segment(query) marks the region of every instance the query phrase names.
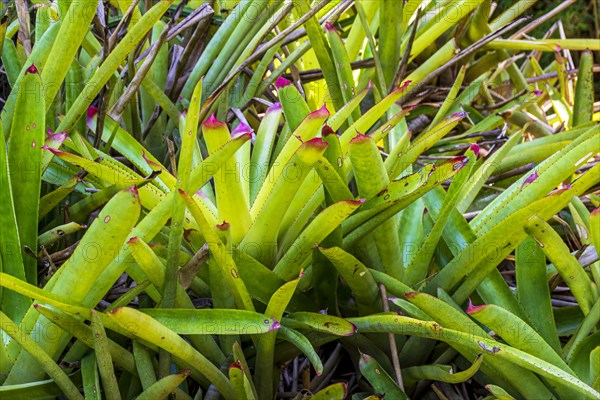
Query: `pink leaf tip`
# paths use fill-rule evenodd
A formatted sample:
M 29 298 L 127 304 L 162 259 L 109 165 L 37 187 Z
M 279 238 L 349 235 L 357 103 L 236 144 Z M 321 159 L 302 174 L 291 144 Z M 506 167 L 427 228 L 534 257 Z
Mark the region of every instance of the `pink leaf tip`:
M 87 110 L 87 119 L 88 123 L 95 117 L 98 112 L 98 108 L 93 106 L 89 106 Z
M 26 73 L 27 74 L 31 73 L 32 74 L 37 74 L 39 72 L 37 68 L 33 62 L 30 67 L 27 68 Z
M 292 84 L 292 82 L 280 76 L 281 77 L 278 77 L 275 83 L 276 88 L 279 89 L 283 88 Z
M 412 80 L 407 80 L 402 83 L 402 85 L 398 88 L 401 90 L 405 90 L 412 82 Z
M 481 305 L 477 306 L 473 305 L 473 304 L 470 298 L 469 299 L 469 303 L 466 313 L 470 315 L 474 313 L 476 313 L 480 311 L 488 305 Z
M 336 31 L 336 29 L 333 24 L 331 24 L 328 20 L 325 24 L 325 29 L 328 31 Z
M 128 188 L 128 190 L 132 193 L 134 197 L 139 199 L 139 194 L 137 186 L 134 185 Z
M 214 113 L 212 113 L 209 117 L 203 124 L 204 127 L 211 128 L 215 128 L 220 127 L 225 125 L 226 124 L 222 122 L 217 119 Z
M 351 144 L 359 144 L 364 143 L 370 140 L 373 140 L 368 136 L 363 134 L 357 131 L 357 135 L 353 137 L 350 141 Z
M 477 144 L 472 144 L 469 149 L 474 152 L 476 158 L 477 157 L 479 156 L 480 148 Z

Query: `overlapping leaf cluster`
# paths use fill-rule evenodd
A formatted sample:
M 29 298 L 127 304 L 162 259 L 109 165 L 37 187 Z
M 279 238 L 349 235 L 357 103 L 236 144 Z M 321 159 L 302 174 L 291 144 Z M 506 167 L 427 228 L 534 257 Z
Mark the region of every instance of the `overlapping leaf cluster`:
M 539 41 L 526 34 L 545 21 L 521 18 L 532 1 L 520 1 L 502 12 L 489 0 L 461 1 L 264 0 L 103 2 L 57 0 L 4 4 L 0 28 L 3 74 L 8 88 L 1 115 L 0 135 L 5 146 L 0 153 L 0 273 L 1 299 L 0 394 L 3 399 L 92 398 L 270 399 L 279 396 L 320 399 L 425 398 L 462 398 L 466 391 L 479 398 L 597 398 L 600 394 L 599 298 L 600 260 L 599 164 L 600 114 L 594 99 L 594 51 L 600 51 L 597 40 L 560 38 L 561 20 Z M 573 65 L 572 53 L 581 52 L 578 66 Z

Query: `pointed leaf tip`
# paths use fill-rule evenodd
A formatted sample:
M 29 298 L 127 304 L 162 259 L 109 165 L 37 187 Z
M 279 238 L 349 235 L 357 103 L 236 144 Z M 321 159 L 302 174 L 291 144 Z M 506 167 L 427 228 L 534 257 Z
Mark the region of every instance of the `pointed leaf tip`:
M 189 376 L 191 374 L 191 370 L 189 369 L 186 369 L 179 371 L 175 374 L 180 375 L 181 375 L 185 377 Z
M 269 106 L 266 111 L 267 113 L 282 110 L 282 106 L 280 102 L 276 102 Z
M 126 189 L 127 190 L 131 192 L 135 198 L 139 199 L 139 194 L 137 186 L 134 185 Z
M 127 244 L 134 244 L 139 242 L 139 238 L 136 236 L 134 236 L 130 238 L 127 242 Z
M 463 111 L 459 111 L 449 116 L 451 117 L 448 118 L 465 118 L 467 115 L 467 113 Z
M 472 144 L 469 149 L 474 152 L 476 158 L 477 156 L 478 158 L 480 151 L 480 147 L 476 144 Z
M 37 74 L 39 72 L 37 68 L 33 62 L 30 67 L 27 68 L 26 73 L 27 74 Z
M 328 31 L 336 31 L 336 29 L 333 24 L 328 21 L 325 24 L 325 29 Z
M 240 136 L 246 134 L 252 133 L 253 132 L 252 128 L 245 123 L 244 122 L 240 122 L 240 124 L 231 132 L 231 136 L 234 137 Z
M 467 314 L 471 315 L 480 311 L 486 307 L 488 306 L 486 305 L 482 305 L 474 306 L 470 298 L 468 307 L 466 311 Z
M 535 181 L 538 177 L 538 175 L 536 171 L 535 171 L 527 177 L 521 186 L 521 190 L 527 185 L 528 185 Z
M 453 164 L 453 170 L 457 170 L 461 169 L 468 164 L 469 160 L 469 158 L 465 156 L 458 156 L 454 158 L 449 161 Z
M 407 80 L 402 83 L 402 85 L 398 88 L 401 90 L 405 90 L 412 82 L 412 80 Z
M 272 331 L 274 331 L 280 328 L 281 326 L 280 322 L 274 319 L 271 320 L 274 322 L 272 322 L 269 330 Z
M 311 117 L 315 118 L 324 117 L 328 117 L 330 114 L 329 110 L 327 108 L 325 103 L 321 108 L 309 114 L 308 118 L 312 118 Z
M 230 228 L 230 224 L 226 221 L 224 221 L 220 224 L 218 224 L 217 223 L 216 228 L 222 231 L 226 231 Z
M 87 118 L 88 122 L 89 122 L 95 117 L 98 112 L 98 108 L 93 106 L 89 106 L 87 110 Z
M 304 142 L 305 146 L 312 147 L 322 149 L 326 148 L 328 145 L 328 143 L 322 140 L 322 138 L 317 137 Z
M 359 132 L 357 132 L 357 135 L 350 140 L 350 144 L 359 144 L 367 142 L 371 140 L 372 140 L 372 138 Z
M 208 119 L 203 123 L 203 126 L 207 128 L 215 128 L 220 127 L 225 125 L 225 123 L 218 120 L 213 112 Z
M 275 83 L 276 88 L 279 89 L 283 88 L 292 84 L 292 82 L 280 76 L 281 77 L 278 77 Z
M 419 294 L 421 293 L 419 292 L 408 292 L 404 294 L 404 297 L 408 299 L 414 298 L 415 297 Z
M 328 125 L 323 125 L 321 133 L 323 137 L 325 137 L 329 135 L 334 134 L 335 136 L 335 133 L 333 129 Z

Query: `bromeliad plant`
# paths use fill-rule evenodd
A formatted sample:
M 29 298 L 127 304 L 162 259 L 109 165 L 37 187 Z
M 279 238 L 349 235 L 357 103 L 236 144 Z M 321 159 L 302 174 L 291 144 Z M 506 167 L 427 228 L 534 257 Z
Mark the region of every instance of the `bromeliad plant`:
M 0 199 L 1 297 L 0 395 L 4 398 L 144 398 L 268 399 L 280 396 L 321 399 L 368 398 L 461 398 L 466 390 L 479 398 L 594 398 L 600 396 L 600 352 L 598 344 L 600 263 L 597 254 L 600 238 L 598 147 L 600 128 L 594 102 L 593 54 L 581 51 L 578 71 L 573 71 L 571 51 L 597 45 L 592 41 L 546 38 L 536 41 L 521 38 L 543 20 L 523 27 L 519 16 L 530 2 L 518 2 L 504 13 L 492 13 L 492 2 L 325 1 L 312 5 L 307 1 L 224 1 L 217 7 L 201 1 L 169 2 L 114 2 L 91 13 L 87 2 L 37 3 L 32 26 L 22 2 L 9 9 L 0 26 L 4 71 L 11 89 L 3 107 L 0 134 L 6 146 L 0 153 L 2 192 Z M 554 61 L 539 56 L 554 52 Z

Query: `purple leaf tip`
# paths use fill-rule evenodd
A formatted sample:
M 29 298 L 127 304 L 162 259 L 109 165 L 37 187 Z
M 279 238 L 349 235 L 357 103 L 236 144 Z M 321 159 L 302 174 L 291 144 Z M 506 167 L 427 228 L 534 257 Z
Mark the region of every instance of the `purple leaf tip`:
M 279 89 L 291 85 L 292 83 L 288 80 L 282 77 L 278 77 L 275 83 L 276 88 Z
M 538 175 L 536 171 L 535 171 L 527 177 L 522 184 L 520 189 L 522 190 L 524 187 L 525 186 L 530 184 L 535 181 L 538 177 Z
M 243 122 L 242 122 L 231 132 L 231 136 L 234 137 L 240 136 L 246 134 L 252 133 L 253 132 L 252 128 Z
M 274 102 L 271 106 L 270 105 L 266 111 L 267 113 L 281 110 L 282 108 L 282 107 L 281 103 L 277 102 L 275 104 Z

